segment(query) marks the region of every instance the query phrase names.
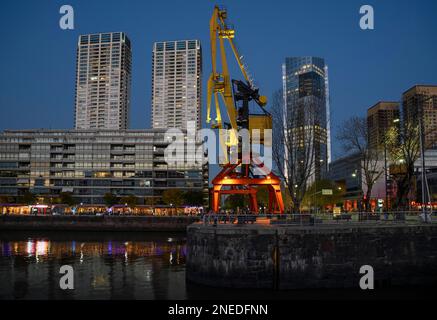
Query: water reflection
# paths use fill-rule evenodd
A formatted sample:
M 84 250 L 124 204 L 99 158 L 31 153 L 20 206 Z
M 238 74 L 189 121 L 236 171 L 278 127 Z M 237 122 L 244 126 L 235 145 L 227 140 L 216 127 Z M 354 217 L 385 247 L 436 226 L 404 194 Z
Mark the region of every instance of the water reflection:
M 185 239 L 183 235 L 105 234 L 61 234 L 57 233 L 41 234 L 33 234 L 1 233 L 0 238 L 0 299 L 185 299 L 185 272 L 184 268 L 186 253 Z M 71 265 L 75 271 L 75 291 L 64 291 L 59 288 L 59 270 L 62 265 Z
M 153 257 L 168 256 L 171 265 L 179 265 L 184 263 L 186 251 L 185 244 L 172 243 L 164 242 L 158 243 L 154 241 L 144 242 L 117 242 L 109 241 L 104 243 L 94 242 L 81 242 L 79 246 L 80 257 L 111 256 L 115 257 L 120 256 L 124 257 L 126 263 L 133 262 L 140 257 Z M 1 242 L 0 257 L 23 256 L 33 258 L 38 262 L 45 258 L 58 259 L 67 256 L 75 257 L 77 253 L 76 246 L 76 241 L 66 242 L 61 242 L 46 240 L 29 239 L 25 241 Z
M 405 289 L 375 290 L 375 292 L 357 290 L 302 290 L 288 291 L 224 289 L 199 286 L 185 282 L 186 237 L 180 234 L 92 233 L 16 233 L 0 232 L 0 299 L 180 299 L 208 299 L 212 300 L 229 299 L 248 299 L 252 300 L 265 299 L 290 299 L 294 300 L 307 299 L 396 299 L 403 298 L 418 299 L 435 295 L 435 290 L 430 296 L 428 291 Z M 75 291 L 64 291 L 59 288 L 60 270 L 61 265 L 72 265 L 75 272 Z

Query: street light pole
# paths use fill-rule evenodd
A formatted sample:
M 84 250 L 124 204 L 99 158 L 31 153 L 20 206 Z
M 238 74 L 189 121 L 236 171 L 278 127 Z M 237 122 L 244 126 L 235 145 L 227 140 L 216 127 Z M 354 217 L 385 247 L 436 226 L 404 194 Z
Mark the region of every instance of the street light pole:
M 423 125 L 422 116 L 420 116 L 419 121 L 420 122 L 419 127 L 420 142 L 421 156 L 421 165 L 422 169 L 421 176 L 422 206 L 422 213 L 425 220 L 425 222 L 427 222 L 426 213 L 426 209 L 425 205 L 426 201 L 425 196 L 425 177 L 426 179 L 425 170 L 425 151 L 423 137 Z
M 424 218 L 425 223 L 428 222 L 426 211 L 426 205 L 425 207 L 426 200 L 425 189 L 427 184 L 426 177 L 426 172 L 425 170 L 426 166 L 425 162 L 424 129 L 424 125 L 423 121 L 424 115 L 424 103 L 434 98 L 434 95 L 422 100 L 422 95 L 421 94 L 417 100 L 418 105 L 420 101 L 420 106 L 418 106 L 419 119 L 419 130 L 421 157 L 421 176 L 422 210 L 422 214 Z M 430 199 L 427 200 L 430 201 Z
M 386 138 L 384 138 L 384 164 L 385 182 L 385 208 L 387 213 L 389 209 L 388 206 L 388 179 L 387 160 L 387 153 Z
M 389 200 L 388 189 L 389 171 L 387 157 L 387 140 L 388 138 L 386 133 L 383 140 L 384 142 L 384 163 L 385 183 L 385 211 L 388 212 L 389 210 Z M 400 123 L 400 119 L 398 118 L 393 120 L 392 124 L 393 126 L 397 125 L 396 126 Z

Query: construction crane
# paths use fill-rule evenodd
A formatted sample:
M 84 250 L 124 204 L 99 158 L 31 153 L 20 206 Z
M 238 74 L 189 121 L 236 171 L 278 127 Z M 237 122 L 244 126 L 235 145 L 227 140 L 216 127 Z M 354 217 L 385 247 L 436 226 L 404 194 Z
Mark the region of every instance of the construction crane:
M 253 130 L 258 129 L 260 133 L 260 144 L 264 145 L 264 129 L 272 129 L 272 117 L 265 109 L 267 98 L 259 94 L 259 89 L 255 87 L 250 77 L 234 42 L 235 30 L 226 23 L 227 17 L 227 10 L 215 6 L 210 23 L 210 34 L 212 65 L 212 72 L 208 81 L 207 112 L 207 123 L 210 123 L 212 128 L 219 129 L 229 129 L 229 137 L 226 141 L 220 140 L 220 144 L 225 156 L 235 146 L 238 151 L 237 161 L 229 161 L 227 156 L 220 172 L 212 181 L 213 186 L 212 193 L 212 210 L 217 213 L 219 209 L 222 195 L 231 194 L 240 194 L 249 196 L 249 207 L 251 212 L 258 213 L 257 193 L 260 186 L 266 186 L 269 193 L 268 213 L 284 213 L 284 206 L 281 191 L 280 180 L 270 169 L 265 167 L 254 154 L 250 154 L 250 161 L 241 158 L 244 157 L 237 132 L 241 129 L 248 129 L 251 142 Z M 231 80 L 225 48 L 225 39 L 229 42 L 232 51 L 245 80 Z M 253 101 L 262 109 L 262 114 L 250 114 L 249 101 Z M 224 123 L 221 114 L 221 107 L 223 103 L 230 123 Z M 219 46 L 221 65 L 221 71 L 218 70 L 217 59 L 217 41 Z M 214 122 L 211 118 L 211 108 L 212 98 L 214 102 L 216 117 Z M 254 167 L 258 168 L 258 174 L 254 175 Z

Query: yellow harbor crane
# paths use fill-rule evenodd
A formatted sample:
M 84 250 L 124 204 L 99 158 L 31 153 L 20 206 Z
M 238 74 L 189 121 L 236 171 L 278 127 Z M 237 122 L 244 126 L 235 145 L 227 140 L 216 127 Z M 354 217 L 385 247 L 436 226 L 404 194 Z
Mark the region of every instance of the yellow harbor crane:
M 221 195 L 226 194 L 239 194 L 248 195 L 250 200 L 250 211 L 258 213 L 258 205 L 256 197 L 259 186 L 267 186 L 269 193 L 269 212 L 284 213 L 284 206 L 280 186 L 280 179 L 269 170 L 264 176 L 254 176 L 252 170 L 253 166 L 262 167 L 259 163 L 251 159 L 251 164 L 243 164 L 241 148 L 236 132 L 241 129 L 248 129 L 252 139 L 252 131 L 258 129 L 261 135 L 260 144 L 264 144 L 264 137 L 263 133 L 265 129 L 272 129 L 272 117 L 264 108 L 267 104 L 267 98 L 259 94 L 259 89 L 255 88 L 242 61 L 242 57 L 237 50 L 234 41 L 236 31 L 226 23 L 227 17 L 227 10 L 215 6 L 210 22 L 210 33 L 212 68 L 212 72 L 208 80 L 207 113 L 207 123 L 211 123 L 211 127 L 217 129 L 224 129 L 220 106 L 224 104 L 229 122 L 225 129 L 230 129 L 229 141 L 220 141 L 224 156 L 228 154 L 228 149 L 238 145 L 239 155 L 237 163 L 230 163 L 226 160 L 221 171 L 213 180 L 212 210 L 218 213 Z M 225 40 L 229 43 L 240 70 L 244 76 L 244 81 L 231 79 L 226 55 Z M 263 114 L 249 114 L 249 101 L 254 101 L 262 110 Z M 217 41 L 220 49 L 221 73 L 217 68 Z M 211 109 L 212 97 L 214 101 L 216 117 L 212 122 L 211 115 Z

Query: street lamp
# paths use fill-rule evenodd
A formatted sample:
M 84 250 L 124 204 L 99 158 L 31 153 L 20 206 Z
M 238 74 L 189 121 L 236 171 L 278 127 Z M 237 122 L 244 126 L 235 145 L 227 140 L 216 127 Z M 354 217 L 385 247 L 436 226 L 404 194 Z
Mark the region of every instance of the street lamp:
M 351 175 L 354 179 L 356 178 L 357 185 L 358 191 L 357 206 L 360 211 L 361 211 L 361 199 L 360 201 L 361 192 L 359 191 L 360 189 L 359 181 L 358 176 L 358 171 L 356 168 L 355 170 Z

